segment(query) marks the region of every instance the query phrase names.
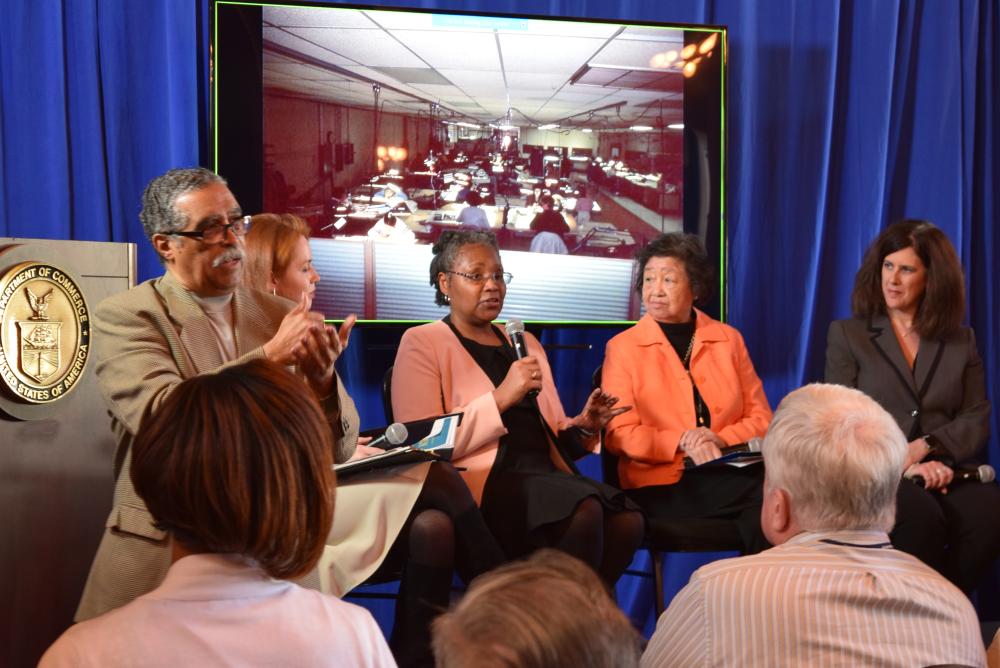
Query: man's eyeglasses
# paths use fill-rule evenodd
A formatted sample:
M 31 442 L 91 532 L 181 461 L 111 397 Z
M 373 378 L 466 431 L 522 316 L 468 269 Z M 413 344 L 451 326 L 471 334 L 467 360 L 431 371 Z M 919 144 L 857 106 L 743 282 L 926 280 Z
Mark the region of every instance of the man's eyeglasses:
M 443 273 L 451 274 L 455 274 L 463 277 L 473 283 L 479 284 L 483 284 L 488 280 L 492 278 L 495 282 L 500 283 L 507 284 L 511 283 L 513 277 L 510 272 L 497 272 L 489 274 L 477 273 L 468 273 L 456 271 L 446 271 Z
M 227 224 L 213 223 L 200 230 L 194 231 L 180 231 L 168 233 L 171 235 L 200 239 L 203 243 L 210 244 L 214 244 L 221 243 L 226 237 L 227 231 L 231 230 L 236 237 L 242 237 L 248 232 L 251 224 L 251 216 L 248 215 L 230 220 Z

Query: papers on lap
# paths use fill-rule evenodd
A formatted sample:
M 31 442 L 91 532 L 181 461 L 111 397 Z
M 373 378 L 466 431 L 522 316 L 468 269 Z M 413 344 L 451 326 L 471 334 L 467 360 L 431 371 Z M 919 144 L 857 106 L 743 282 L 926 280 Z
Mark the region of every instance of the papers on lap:
M 406 443 L 372 456 L 334 466 L 338 476 L 345 477 L 373 470 L 426 461 L 449 460 L 454 446 L 455 434 L 462 417 L 460 412 L 426 420 L 404 423 L 408 434 Z M 367 433 L 372 434 L 384 433 L 385 428 Z

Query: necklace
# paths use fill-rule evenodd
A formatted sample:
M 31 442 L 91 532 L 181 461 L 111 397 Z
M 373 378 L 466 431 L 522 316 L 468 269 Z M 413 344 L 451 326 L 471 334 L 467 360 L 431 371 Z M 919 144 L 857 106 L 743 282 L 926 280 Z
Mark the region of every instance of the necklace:
M 685 354 L 682 360 L 682 363 L 685 369 L 689 369 L 689 363 L 693 347 L 693 346 L 695 336 L 693 332 L 688 344 Z
M 699 391 L 698 390 L 690 371 L 690 361 L 695 335 L 693 332 L 692 334 L 682 361 L 683 366 L 691 381 L 694 397 L 695 409 L 695 413 L 698 426 L 702 427 L 706 425 L 705 416 L 706 407 Z

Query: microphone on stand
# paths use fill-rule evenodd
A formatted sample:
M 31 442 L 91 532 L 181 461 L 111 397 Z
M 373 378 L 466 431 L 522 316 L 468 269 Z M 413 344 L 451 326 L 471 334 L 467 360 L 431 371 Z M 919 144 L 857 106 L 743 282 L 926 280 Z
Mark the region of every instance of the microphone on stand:
M 368 447 L 380 447 L 387 450 L 389 446 L 398 446 L 405 442 L 408 435 L 408 431 L 405 425 L 401 423 L 395 422 L 388 426 L 382 436 L 375 439 L 368 444 Z
M 972 469 L 954 469 L 952 482 L 949 484 L 955 484 L 961 482 L 969 482 L 988 483 L 996 480 L 996 473 L 994 467 L 984 464 Z M 922 475 L 908 475 L 904 474 L 904 478 L 924 488 L 926 484 L 926 482 Z
M 524 324 L 520 319 L 512 318 L 506 322 L 505 329 L 512 342 L 516 357 L 519 361 L 528 355 L 524 334 Z M 531 390 L 526 394 L 530 397 L 537 397 L 539 390 Z
M 761 453 L 762 438 L 755 437 L 746 442 L 720 448 L 721 457 L 736 453 Z M 686 470 L 698 466 L 689 456 L 684 455 L 684 466 Z

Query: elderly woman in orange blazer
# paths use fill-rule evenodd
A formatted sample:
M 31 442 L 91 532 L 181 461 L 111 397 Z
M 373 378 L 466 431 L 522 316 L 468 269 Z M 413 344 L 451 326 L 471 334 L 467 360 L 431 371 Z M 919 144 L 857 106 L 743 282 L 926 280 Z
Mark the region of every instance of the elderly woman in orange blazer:
M 597 434 L 612 417 L 629 409 L 616 407 L 617 398 L 595 389 L 579 416 L 569 417 L 564 413 L 543 348 L 531 334 L 525 334 L 528 355 L 518 361 L 508 338 L 492 321 L 500 314 L 511 277 L 503 269 L 493 234 L 465 231 L 444 234 L 434 247 L 430 273 L 438 304 L 451 307 L 445 319 L 409 329 L 401 339 L 393 372 L 392 401 L 395 418 L 406 421 L 457 411 L 464 413 L 452 458 L 481 507 L 484 518 L 509 557 L 518 557 L 545 546 L 558 548 L 590 564 L 611 585 L 628 564 L 645 531 L 641 513 L 619 491 L 576 474 L 570 452 L 588 452 L 598 447 Z
M 692 306 L 712 293 L 713 272 L 703 245 L 697 236 L 677 233 L 661 235 L 639 252 L 637 285 L 646 313 L 635 326 L 609 340 L 603 366 L 602 389 L 635 408 L 611 420 L 607 433 L 606 447 L 619 457 L 620 484 L 651 518 L 731 518 L 737 522 L 747 553 L 768 547 L 759 525 L 762 478 L 761 466 L 741 468 L 713 466 L 684 470 L 685 455 L 699 465 L 721 457 L 721 448 L 764 436 L 772 414 L 760 380 L 755 372 L 740 333 L 732 327 L 715 320 Z

